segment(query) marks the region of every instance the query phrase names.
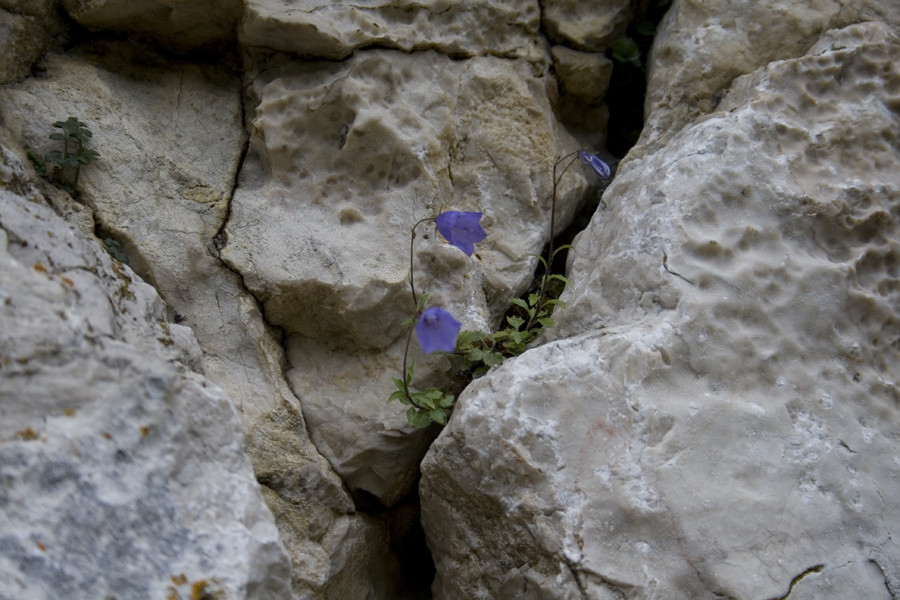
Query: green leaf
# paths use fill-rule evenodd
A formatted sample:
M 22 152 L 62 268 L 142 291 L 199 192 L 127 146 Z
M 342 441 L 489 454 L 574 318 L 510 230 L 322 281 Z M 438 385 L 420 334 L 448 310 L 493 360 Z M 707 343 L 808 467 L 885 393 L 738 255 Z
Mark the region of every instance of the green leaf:
M 508 316 L 506 320 L 516 331 L 520 330 L 521 326 L 525 323 L 525 320 L 520 317 L 514 316 Z
M 498 365 L 503 362 L 504 358 L 500 353 L 496 352 L 488 352 L 484 354 L 483 362 L 486 366 L 491 367 Z
M 445 394 L 439 403 L 440 407 L 445 408 L 445 409 L 450 408 L 454 405 L 455 399 L 454 395 L 449 394 Z
M 429 415 L 431 420 L 441 425 L 445 425 L 447 421 L 447 416 L 445 411 L 441 408 L 435 408 L 434 410 L 430 411 Z
M 541 256 L 537 254 L 531 253 L 529 253 L 525 256 L 531 256 L 537 258 L 543 266 L 546 271 L 548 264 L 547 263 L 546 259 Z
M 466 353 L 466 359 L 473 362 L 481 361 L 483 358 L 483 350 L 478 348 L 473 348 Z
M 548 306 L 559 306 L 566 310 L 567 310 L 567 305 L 564 301 L 557 299 L 550 299 L 546 300 L 544 304 Z
M 409 405 L 411 404 L 405 393 L 401 390 L 396 390 L 388 397 L 387 403 L 397 400 L 404 404 Z
M 540 299 L 540 295 L 535 293 L 531 293 L 528 297 L 528 303 L 530 307 L 535 307 L 538 303 Z M 529 315 L 533 315 L 533 311 L 529 311 Z
M 561 246 L 560 246 L 553 251 L 553 257 L 555 257 L 559 252 L 571 249 L 571 245 L 570 244 L 566 244 Z
M 562 275 L 558 274 L 552 274 L 547 277 L 548 282 L 549 281 L 553 280 L 562 282 L 564 285 L 568 286 L 570 283 L 569 279 Z
M 538 323 L 544 328 L 548 328 L 552 327 L 554 323 L 551 317 L 544 317 L 542 318 L 537 319 L 537 323 Z
M 527 311 L 531 310 L 530 309 L 529 305 L 522 299 L 520 298 L 513 298 L 509 300 L 513 304 Z
M 407 411 L 407 419 L 409 424 L 417 428 L 422 428 L 426 427 L 430 424 L 431 420 L 429 413 L 420 411 L 414 407 L 410 407 Z
M 643 20 L 636 25 L 636 30 L 640 35 L 647 36 L 653 36 L 655 32 L 656 28 L 656 24 L 652 21 L 648 20 Z

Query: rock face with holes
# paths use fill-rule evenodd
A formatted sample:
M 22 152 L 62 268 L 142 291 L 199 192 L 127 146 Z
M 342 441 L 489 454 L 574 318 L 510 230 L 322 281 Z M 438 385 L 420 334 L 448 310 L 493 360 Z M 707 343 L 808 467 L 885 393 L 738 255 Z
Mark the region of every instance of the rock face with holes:
M 658 30 L 651 58 L 645 107 L 647 119 L 642 140 L 658 144 L 698 116 L 714 110 L 734 78 L 755 70 L 772 61 L 798 56 L 807 51 L 826 30 L 869 20 L 887 22 L 896 29 L 900 21 L 900 4 L 891 0 L 762 0 L 749 4 L 740 0 L 675 0 Z
M 230 399 L 219 388 L 198 373 L 201 351 L 189 329 L 167 322 L 161 299 L 152 288 L 111 257 L 75 223 L 86 223 L 81 207 L 61 203 L 60 210 L 71 214 L 71 224 L 61 219 L 31 183 L 21 157 L 0 139 L 0 482 L 0 598 L 145 598 L 186 597 L 204 592 L 232 597 L 264 599 L 286 597 L 290 592 L 290 562 L 246 456 L 241 423 Z
M 424 461 L 421 488 L 425 528 L 437 565 L 436 597 L 604 598 L 803 597 L 896 598 L 900 593 L 900 544 L 893 533 L 900 527 L 900 440 L 895 425 L 900 415 L 900 172 L 896 167 L 900 144 L 900 41 L 884 23 L 865 23 L 826 33 L 800 57 L 774 62 L 734 81 L 715 111 L 674 132 L 665 145 L 637 147 L 622 164 L 600 210 L 570 253 L 568 310 L 558 314 L 557 339 L 506 363 L 470 387 Z
M 432 49 L 449 56 L 464 57 L 491 55 L 513 58 L 541 59 L 543 52 L 539 30 L 541 15 L 539 3 L 535 0 L 475 0 L 463 3 L 445 2 L 438 0 L 399 0 L 358 3 L 330 2 L 319 0 L 248 0 L 240 29 L 241 40 L 247 47 L 271 49 L 294 54 L 340 60 L 349 56 L 356 49 L 374 46 L 393 48 L 405 51 Z

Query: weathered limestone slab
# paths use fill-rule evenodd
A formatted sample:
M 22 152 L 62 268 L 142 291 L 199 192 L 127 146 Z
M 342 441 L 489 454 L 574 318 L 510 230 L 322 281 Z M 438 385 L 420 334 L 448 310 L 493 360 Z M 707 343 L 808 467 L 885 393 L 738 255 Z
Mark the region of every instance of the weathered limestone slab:
M 564 0 L 543 0 L 543 23 L 551 40 L 555 43 L 568 45 L 585 52 L 598 52 L 609 48 L 618 36 L 623 35 L 632 17 L 632 3 L 628 0 L 596 0 L 590 1 Z
M 735 77 L 755 70 L 772 61 L 800 55 L 810 48 L 824 31 L 868 20 L 887 22 L 897 32 L 900 25 L 900 4 L 893 0 L 765 0 L 749 3 L 738 0 L 675 0 L 658 28 L 651 56 L 645 111 L 647 116 L 642 140 L 658 144 L 700 115 L 713 111 Z
M 502 315 L 510 297 L 521 293 L 530 282 L 535 262 L 526 256 L 541 249 L 548 234 L 550 171 L 559 150 L 573 143 L 557 126 L 546 95 L 547 78 L 533 75 L 527 63 L 486 57 L 457 62 L 434 52 L 407 54 L 391 51 L 369 51 L 343 63 L 290 64 L 261 74 L 252 85 L 259 102 L 252 120 L 251 147 L 243 167 L 227 227 L 228 240 L 222 254 L 263 304 L 268 320 L 290 332 L 359 349 L 384 349 L 405 332 L 399 325 L 412 311 L 408 284 L 410 227 L 421 219 L 434 217 L 442 210 L 481 210 L 489 235 L 472 260 L 432 236 L 422 241 L 426 227 L 419 227 L 417 287 L 467 320 L 467 325 L 484 328 Z M 557 208 L 559 228 L 570 219 L 585 179 L 575 172 L 563 182 Z
M 278 338 L 261 316 L 256 300 L 242 287 L 241 279 L 218 260 L 215 239 L 224 221 L 244 141 L 240 109 L 240 80 L 207 67 L 171 64 L 152 55 L 115 45 L 99 53 L 47 57 L 44 76 L 0 89 L 0 112 L 17 137 L 41 155 L 56 147 L 47 138 L 53 121 L 75 114 L 94 132 L 90 145 L 100 153 L 100 159 L 83 169 L 80 177 L 81 199 L 92 206 L 105 232 L 121 241 L 133 267 L 164 295 L 171 320 L 178 314 L 195 332 L 203 350 L 202 369 L 233 398 L 247 432 L 248 449 L 258 480 L 272 492 L 266 494 L 293 559 L 293 597 L 313 597 L 342 589 L 346 598 L 364 598 L 371 583 L 358 581 L 359 550 L 369 538 L 376 540 L 361 523 L 345 523 L 359 518 L 341 481 L 308 439 L 299 402 L 284 379 L 284 353 Z M 385 549 L 361 557 L 378 566 L 385 558 Z M 304 558 L 314 545 L 318 559 L 312 562 Z
M 447 2 L 443 0 L 403 0 L 354 2 L 328 2 L 321 0 L 247 0 L 240 31 L 242 44 L 249 47 L 270 49 L 307 56 L 340 60 L 346 58 L 357 49 L 375 46 L 407 51 L 432 49 L 451 56 L 464 57 L 491 55 L 544 61 L 545 52 L 539 30 L 541 19 L 540 7 L 536 0 L 475 0 L 468 2 Z
M 263 599 L 285 597 L 290 593 L 290 563 L 246 456 L 241 424 L 229 399 L 219 388 L 190 369 L 199 363 L 199 349 L 189 329 L 166 322 L 163 304 L 156 292 L 47 206 L 28 180 L 18 154 L 0 145 L 0 351 L 0 567 L 0 598 L 78 598 L 160 599 L 202 591 L 234 597 Z
M 570 310 L 558 314 L 557 340 L 509 361 L 470 387 L 424 461 L 421 487 L 424 526 L 437 563 L 436 597 L 746 598 L 817 597 L 894 598 L 900 595 L 900 546 L 894 533 L 900 526 L 900 438 L 896 426 L 900 413 L 900 173 L 897 169 L 900 42 L 884 24 L 866 23 L 828 33 L 803 57 L 775 62 L 736 81 L 715 112 L 682 129 L 657 151 L 646 148 L 621 163 L 601 209 L 573 246 L 566 300 Z

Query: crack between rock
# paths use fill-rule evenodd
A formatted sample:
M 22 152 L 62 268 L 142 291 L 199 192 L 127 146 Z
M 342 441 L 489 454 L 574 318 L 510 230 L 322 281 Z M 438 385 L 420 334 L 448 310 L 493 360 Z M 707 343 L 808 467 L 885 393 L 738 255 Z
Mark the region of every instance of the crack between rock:
M 808 568 L 793 578 L 790 583 L 787 591 L 784 595 L 777 597 L 773 597 L 767 600 L 786 600 L 791 594 L 795 586 L 803 579 L 807 576 L 813 573 L 819 573 L 824 569 L 825 565 L 823 564 L 819 564 Z

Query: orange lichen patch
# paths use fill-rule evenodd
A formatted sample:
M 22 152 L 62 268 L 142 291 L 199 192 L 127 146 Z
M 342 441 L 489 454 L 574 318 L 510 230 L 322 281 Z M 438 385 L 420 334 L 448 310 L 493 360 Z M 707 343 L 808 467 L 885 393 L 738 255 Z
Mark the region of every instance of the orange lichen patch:
M 47 273 L 47 269 L 46 266 L 39 262 L 33 265 L 33 269 L 36 271 L 43 273 Z
M 108 432 L 103 432 L 102 434 L 105 439 L 110 440 L 112 437 L 110 433 Z
M 146 436 L 148 435 L 150 430 L 149 427 L 145 426 L 141 426 L 140 429 L 140 431 L 142 436 Z
M 41 552 L 45 552 L 46 551 L 46 547 L 45 546 L 41 541 L 38 540 L 34 543 L 36 543 L 36 545 Z
M 62 283 L 71 287 L 74 287 L 74 282 L 70 279 L 67 278 L 63 276 L 60 277 Z
M 170 577 L 172 583 L 179 586 L 187 583 L 187 577 L 183 574 L 174 575 Z
M 30 426 L 27 429 L 21 430 L 15 432 L 15 436 L 20 439 L 24 441 L 33 441 L 39 438 L 39 436 Z
M 63 411 L 64 416 L 71 417 L 75 416 L 76 412 L 77 411 L 73 408 L 65 408 Z
M 191 594 L 190 596 L 191 600 L 205 600 L 209 597 L 209 593 L 207 589 L 208 585 L 207 580 L 200 580 L 195 582 L 191 586 Z

